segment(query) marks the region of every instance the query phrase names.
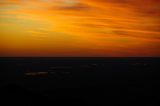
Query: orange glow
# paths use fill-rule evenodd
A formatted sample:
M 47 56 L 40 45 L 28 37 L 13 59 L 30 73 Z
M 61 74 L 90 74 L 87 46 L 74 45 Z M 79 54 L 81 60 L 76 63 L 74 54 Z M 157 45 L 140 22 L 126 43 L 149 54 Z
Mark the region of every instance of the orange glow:
M 67 56 L 108 56 L 106 57 L 115 56 L 121 57 L 128 56 L 153 56 L 155 57 L 160 56 L 160 0 L 1 0 L 0 3 L 0 56 Z

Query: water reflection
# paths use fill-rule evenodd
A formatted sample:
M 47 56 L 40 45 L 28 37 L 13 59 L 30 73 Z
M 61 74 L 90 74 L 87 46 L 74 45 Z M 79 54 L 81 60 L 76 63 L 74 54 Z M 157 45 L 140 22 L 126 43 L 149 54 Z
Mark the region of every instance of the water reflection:
M 68 71 L 61 71 L 57 72 L 53 70 L 49 70 L 47 71 L 35 71 L 25 72 L 24 75 L 27 76 L 44 76 L 45 77 L 55 75 L 61 75 L 59 76 L 69 75 L 72 73 Z
M 38 76 L 45 75 L 49 75 L 49 72 L 28 72 L 24 74 L 27 76 Z

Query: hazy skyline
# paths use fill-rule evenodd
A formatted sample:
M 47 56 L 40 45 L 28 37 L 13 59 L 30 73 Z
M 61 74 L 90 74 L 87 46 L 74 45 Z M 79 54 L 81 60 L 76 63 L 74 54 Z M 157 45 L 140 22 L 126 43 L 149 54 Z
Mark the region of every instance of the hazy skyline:
M 7 56 L 58 56 L 62 57 L 69 56 L 99 56 L 114 57 L 135 56 L 133 57 L 149 56 L 160 57 L 160 0 L 1 0 L 0 3 L 0 57 Z

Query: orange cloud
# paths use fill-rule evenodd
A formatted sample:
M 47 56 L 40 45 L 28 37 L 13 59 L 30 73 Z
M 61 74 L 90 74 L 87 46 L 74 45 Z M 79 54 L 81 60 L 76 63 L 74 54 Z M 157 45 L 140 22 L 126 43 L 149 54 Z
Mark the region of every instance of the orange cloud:
M 69 2 L 62 0 L 28 0 L 24 1 L 20 0 L 2 0 L 0 3 L 0 46 L 0 56 L 160 56 L 160 20 L 160 16 L 159 12 L 160 8 L 160 2 L 157 0 L 143 0 L 139 1 L 131 0 L 80 0 Z

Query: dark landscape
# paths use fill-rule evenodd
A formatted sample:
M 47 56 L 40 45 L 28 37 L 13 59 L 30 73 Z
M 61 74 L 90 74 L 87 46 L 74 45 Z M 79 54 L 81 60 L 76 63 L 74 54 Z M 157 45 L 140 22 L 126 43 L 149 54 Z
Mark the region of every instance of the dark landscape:
M 71 57 L 59 58 L 58 57 L 54 58 L 36 58 L 30 57 L 22 58 L 4 57 L 0 58 L 1 70 L 1 89 L 0 91 L 2 100 L 6 106 L 11 103 L 12 105 L 19 106 L 58 106 L 62 105 L 77 106 L 81 106 L 85 105 L 90 106 L 94 105 L 101 106 L 117 106 L 121 105 L 132 106 L 138 105 L 147 106 L 158 106 L 158 94 L 156 93 L 156 89 L 159 85 L 158 78 L 159 77 L 158 72 L 160 68 L 160 58 L 100 58 L 96 57 L 92 58 L 75 58 Z

